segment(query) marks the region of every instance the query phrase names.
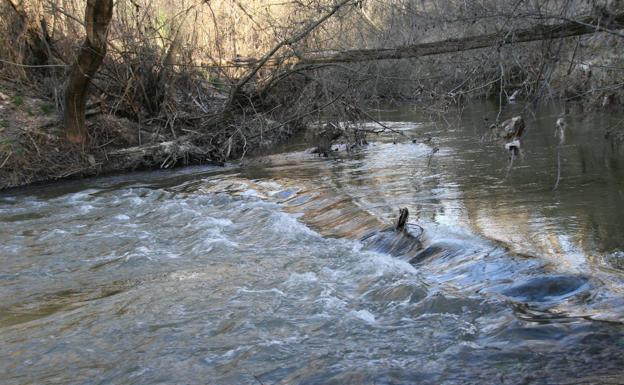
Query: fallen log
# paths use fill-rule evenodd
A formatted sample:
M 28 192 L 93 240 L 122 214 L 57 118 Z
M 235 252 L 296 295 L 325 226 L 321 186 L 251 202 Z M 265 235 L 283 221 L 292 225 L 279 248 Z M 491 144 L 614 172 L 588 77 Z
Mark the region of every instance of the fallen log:
M 176 140 L 121 149 L 112 151 L 106 153 L 107 163 L 107 167 L 117 170 L 124 169 L 134 169 L 144 167 L 155 168 L 170 168 L 174 166 L 179 162 L 185 164 L 203 162 L 209 163 L 222 164 L 221 159 L 215 159 L 215 147 L 208 145 L 200 145 L 195 143 L 195 137 L 190 135 L 181 137 Z
M 263 62 L 249 57 L 245 63 L 237 63 L 241 65 L 253 65 L 257 67 L 289 64 L 306 65 L 360 62 L 367 61 L 406 59 L 459 52 L 490 47 L 537 41 L 571 37 L 602 32 L 610 32 L 624 28 L 624 11 L 608 15 L 593 16 L 587 16 L 554 24 L 540 24 L 528 28 L 460 38 L 455 38 L 433 42 L 407 45 L 391 48 L 358 49 L 341 51 L 327 51 L 302 53 L 296 58 L 287 56 L 268 58 Z
M 250 104 L 259 104 L 267 90 L 280 81 L 295 73 L 303 73 L 308 70 L 340 63 L 349 63 L 369 61 L 406 59 L 453 53 L 478 49 L 522 43 L 571 37 L 600 32 L 607 32 L 619 34 L 612 31 L 624 28 L 624 12 L 588 16 L 553 24 L 539 24 L 528 28 L 460 38 L 454 38 L 440 41 L 407 45 L 391 48 L 358 49 L 341 51 L 328 51 L 300 53 L 295 56 L 290 55 L 278 56 L 277 51 L 286 44 L 282 42 L 261 59 L 246 58 L 246 62 L 253 66 L 246 76 L 241 79 L 232 90 L 226 110 L 230 110 L 233 105 L 244 106 Z M 263 67 L 288 65 L 286 70 L 277 73 L 275 80 L 269 81 L 267 85 L 261 89 L 253 92 L 245 92 L 242 87 Z M 312 30 L 322 21 L 319 21 L 298 35 L 296 39 L 286 41 L 292 43 Z M 345 5 L 349 1 L 342 1 L 332 12 L 339 7 Z
M 496 33 L 440 41 L 436 42 L 407 45 L 394 48 L 387 48 L 348 50 L 339 52 L 323 52 L 316 54 L 308 54 L 301 57 L 300 64 L 316 64 L 346 62 L 356 62 L 377 60 L 400 59 L 412 58 L 458 52 L 502 45 L 570 37 L 594 33 L 609 30 L 615 30 L 624 28 L 624 12 L 604 17 L 590 16 L 551 25 L 540 24 L 530 28 L 513 31 L 503 31 Z

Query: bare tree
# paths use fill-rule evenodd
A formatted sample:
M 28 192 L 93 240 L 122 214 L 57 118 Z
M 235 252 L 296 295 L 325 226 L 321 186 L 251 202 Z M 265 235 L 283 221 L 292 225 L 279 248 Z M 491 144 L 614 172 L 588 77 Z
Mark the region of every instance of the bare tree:
M 49 43 L 50 39 L 48 32 L 43 10 L 42 1 L 10 0 L 5 0 L 13 11 L 13 16 L 10 18 L 13 22 L 11 33 L 16 44 L 13 48 L 15 55 L 14 59 L 18 64 L 27 65 L 43 65 L 47 63 L 49 59 L 50 51 Z
M 85 144 L 87 137 L 87 133 L 85 125 L 85 115 L 88 87 L 93 77 L 101 65 L 106 54 L 107 44 L 108 27 L 112 17 L 113 5 L 113 0 L 87 0 L 85 15 L 86 38 L 69 73 L 65 94 L 64 123 L 67 137 L 70 142 L 77 144 Z

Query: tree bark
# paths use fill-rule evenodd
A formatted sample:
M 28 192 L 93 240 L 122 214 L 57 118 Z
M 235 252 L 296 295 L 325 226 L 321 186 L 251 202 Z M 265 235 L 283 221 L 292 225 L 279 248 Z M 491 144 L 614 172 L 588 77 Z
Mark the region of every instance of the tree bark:
M 394 48 L 349 50 L 336 52 L 325 52 L 305 55 L 297 62 L 303 64 L 318 64 L 380 60 L 413 58 L 465 51 L 495 46 L 499 46 L 519 43 L 570 37 L 624 28 L 624 13 L 619 12 L 606 17 L 590 16 L 551 25 L 538 25 L 526 29 L 460 38 L 456 39 L 450 39 L 436 42 L 407 45 Z
M 15 59 L 19 64 L 36 66 L 39 65 L 45 65 L 49 60 L 50 46 L 50 38 L 48 34 L 41 1 L 11 0 L 6 0 L 16 15 L 13 33 L 17 43 L 13 49 L 15 50 Z
M 67 139 L 72 143 L 85 145 L 87 138 L 87 132 L 85 124 L 85 115 L 88 87 L 93 77 L 101 65 L 106 54 L 107 44 L 108 27 L 112 17 L 113 5 L 113 0 L 87 0 L 85 18 L 86 38 L 69 73 L 65 92 L 64 115 L 64 123 Z
M 148 89 L 153 92 L 152 99 L 147 101 L 151 115 L 158 115 L 163 108 L 163 102 L 167 100 L 167 95 L 171 86 L 170 82 L 174 67 L 176 63 L 176 57 L 182 45 L 184 36 L 183 32 L 181 30 L 189 13 L 194 7 L 190 7 L 185 12 L 173 33 L 173 37 L 168 47 L 165 55 L 162 59 L 158 72 L 154 80 L 154 84 L 148 85 Z

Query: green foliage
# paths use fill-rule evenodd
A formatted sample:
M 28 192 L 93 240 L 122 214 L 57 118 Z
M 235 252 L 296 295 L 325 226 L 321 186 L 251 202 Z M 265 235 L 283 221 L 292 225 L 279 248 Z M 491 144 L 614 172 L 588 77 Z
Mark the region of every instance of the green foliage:
M 22 106 L 24 102 L 23 97 L 19 95 L 15 95 L 12 99 L 12 102 L 15 107 L 20 107 Z
M 45 115 L 49 115 L 53 112 L 54 108 L 54 106 L 49 104 L 44 104 L 40 106 L 41 112 Z
M 220 91 L 224 91 L 225 89 L 225 84 L 221 78 L 217 77 L 210 76 L 208 79 L 209 83 L 215 88 Z

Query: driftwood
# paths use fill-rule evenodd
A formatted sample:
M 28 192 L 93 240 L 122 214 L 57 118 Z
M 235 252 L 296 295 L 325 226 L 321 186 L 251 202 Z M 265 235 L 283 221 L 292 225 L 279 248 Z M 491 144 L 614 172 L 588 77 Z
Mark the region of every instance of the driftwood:
M 178 138 L 177 140 L 122 149 L 109 152 L 106 155 L 109 161 L 107 164 L 116 169 L 134 169 L 144 167 L 155 168 L 153 167 L 166 168 L 170 168 L 174 166 L 179 162 L 187 164 L 191 161 L 197 162 L 216 163 L 222 164 L 219 159 L 213 159 L 215 152 L 215 148 L 209 145 L 200 145 L 195 143 L 195 137 L 190 135 Z
M 408 226 L 407 223 L 409 213 L 407 208 L 401 208 L 399 216 L 395 225 L 382 231 L 374 231 L 361 238 L 367 248 L 399 257 L 404 258 L 410 261 L 416 257 L 423 248 L 421 238 L 423 234 L 423 229 L 417 225 Z
M 268 88 L 295 73 L 305 76 L 305 72 L 317 68 L 338 63 L 348 63 L 368 61 L 403 59 L 453 53 L 483 48 L 501 46 L 519 43 L 571 37 L 600 32 L 612 32 L 624 28 L 624 12 L 595 16 L 587 16 L 552 24 L 539 24 L 528 28 L 426 43 L 407 45 L 391 48 L 360 49 L 340 51 L 326 51 L 291 54 L 279 56 L 278 53 L 283 47 L 294 44 L 315 29 L 342 7 L 352 3 L 347 0 L 343 0 L 335 5 L 329 12 L 292 37 L 280 42 L 260 59 L 246 57 L 244 61 L 235 61 L 238 66 L 248 65 L 250 69 L 232 88 L 225 110 L 230 112 L 244 106 L 262 101 L 266 90 L 262 86 L 260 90 L 246 91 L 244 86 L 250 82 L 262 67 L 271 66 L 287 66 L 286 71 L 278 71 L 276 79 L 268 82 Z

